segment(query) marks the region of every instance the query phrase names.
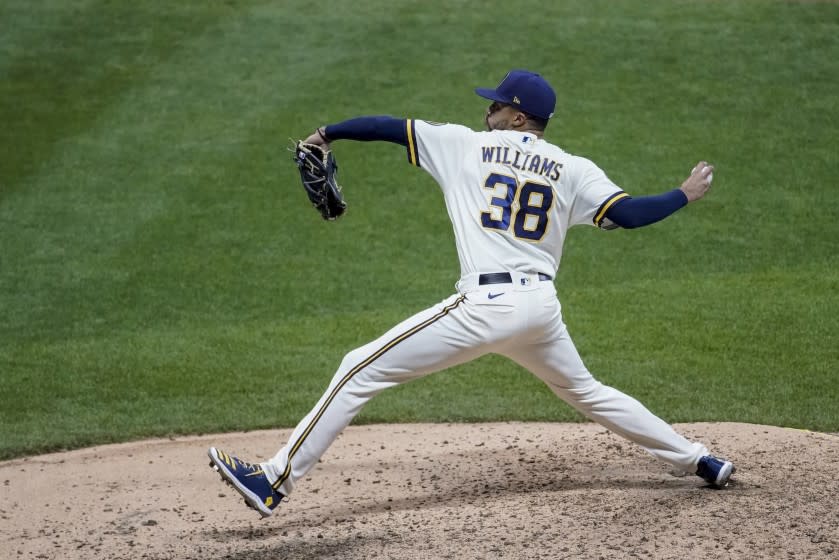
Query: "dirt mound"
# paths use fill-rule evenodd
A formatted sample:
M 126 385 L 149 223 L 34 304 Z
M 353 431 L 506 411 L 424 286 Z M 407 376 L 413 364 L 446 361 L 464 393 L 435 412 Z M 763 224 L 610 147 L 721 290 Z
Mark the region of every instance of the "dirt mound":
M 252 461 L 273 454 L 290 433 L 288 429 L 138 442 L 35 457 L 0 463 L 0 554 L 3 558 L 120 559 L 439 558 L 466 559 L 505 558 L 839 558 L 839 476 L 839 438 L 833 435 L 764 426 L 729 423 L 676 425 L 679 431 L 734 461 L 739 470 L 726 490 L 712 490 L 695 476 L 678 477 L 643 451 L 593 424 L 499 423 L 468 425 L 379 425 L 348 428 L 309 477 L 270 519 L 261 520 L 207 465 L 206 448 L 213 444 Z

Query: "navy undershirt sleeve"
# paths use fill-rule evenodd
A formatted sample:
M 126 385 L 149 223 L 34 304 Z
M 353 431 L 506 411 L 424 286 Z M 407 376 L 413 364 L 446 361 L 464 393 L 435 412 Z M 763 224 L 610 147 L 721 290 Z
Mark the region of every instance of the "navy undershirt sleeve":
M 326 126 L 324 131 L 326 136 L 330 141 L 344 139 L 363 141 L 386 141 L 406 146 L 408 142 L 405 120 L 387 116 L 366 116 L 351 119 L 338 123 Z
M 630 229 L 649 225 L 663 219 L 677 211 L 688 203 L 687 196 L 678 188 L 671 191 L 657 195 L 634 198 L 625 198 L 615 203 L 606 213 L 606 218 L 623 228 Z

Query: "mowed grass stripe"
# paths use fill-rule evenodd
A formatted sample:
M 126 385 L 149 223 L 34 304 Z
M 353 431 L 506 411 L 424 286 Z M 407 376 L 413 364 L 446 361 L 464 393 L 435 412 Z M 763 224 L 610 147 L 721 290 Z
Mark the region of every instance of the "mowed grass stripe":
M 2 96 L 9 101 L 0 105 L 0 119 L 5 125 L 0 133 L 0 150 L 15 157 L 5 160 L 0 181 L 3 186 L 0 195 L 6 195 L 18 186 L 22 179 L 49 164 L 50 156 L 64 140 L 81 134 L 100 120 L 101 113 L 120 100 L 125 92 L 147 81 L 149 72 L 176 53 L 179 40 L 202 31 L 229 13 L 229 9 L 172 8 L 165 11 L 101 1 L 75 4 L 73 9 L 57 8 L 64 15 L 41 22 L 30 6 L 21 5 L 9 10 L 13 28 L 31 29 L 33 36 L 22 37 L 27 47 L 12 52 L 6 67 Z M 25 149 L 20 145 L 22 131 L 27 131 Z M 42 11 L 55 17 L 52 3 Z
M 90 130 L 67 141 L 59 157 L 51 159 L 27 187 L 28 208 L 25 200 L 4 216 L 13 235 L 20 235 L 21 263 L 6 268 L 22 272 L 11 288 L 32 296 L 31 278 L 36 277 L 50 283 L 36 294 L 48 298 L 46 303 L 27 301 L 21 316 L 27 325 L 38 324 L 31 312 L 41 308 L 49 331 L 56 327 L 55 311 L 70 297 L 79 299 L 69 308 L 74 313 L 89 303 L 103 311 L 149 310 L 137 300 L 149 300 L 168 309 L 171 302 L 130 293 L 169 278 L 172 268 L 186 268 L 186 274 L 172 275 L 176 285 L 164 285 L 172 302 L 196 293 L 194 281 L 208 278 L 223 283 L 225 255 L 217 256 L 216 249 L 238 252 L 260 251 L 269 234 L 277 238 L 276 231 L 298 214 L 282 205 L 299 192 L 288 189 L 297 182 L 286 148 L 287 140 L 275 134 L 285 124 L 274 120 L 273 115 L 294 105 L 301 96 L 309 96 L 302 84 L 314 79 L 302 56 L 310 50 L 281 33 L 288 22 L 243 14 L 235 21 L 172 44 L 169 59 L 143 71 L 144 78 L 112 102 L 114 107 L 98 112 Z M 245 25 L 255 29 L 253 42 L 226 49 L 218 47 L 218 39 Z M 261 209 L 267 230 L 238 241 L 241 232 L 228 230 L 249 223 Z M 88 316 L 57 321 L 72 331 L 93 325 Z M 272 66 L 264 57 L 272 57 L 282 72 L 262 72 Z M 102 294 L 110 293 L 127 301 L 102 301 Z M 273 274 L 282 267 L 277 255 L 271 263 Z M 294 250 L 291 238 L 283 249 Z M 96 83 L 79 89 L 95 89 Z

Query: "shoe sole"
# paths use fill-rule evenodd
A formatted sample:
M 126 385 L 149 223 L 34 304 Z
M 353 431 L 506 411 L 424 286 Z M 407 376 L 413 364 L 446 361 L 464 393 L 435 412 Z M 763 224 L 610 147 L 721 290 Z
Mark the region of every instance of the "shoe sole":
M 736 470 L 733 464 L 729 461 L 725 461 L 718 474 L 714 483 L 713 484 L 719 488 L 723 488 L 727 486 L 729 482 L 730 477 Z
M 229 485 L 238 492 L 244 499 L 246 504 L 251 508 L 255 510 L 264 518 L 271 516 L 273 511 L 267 508 L 262 502 L 261 498 L 239 483 L 237 477 L 229 470 L 224 461 L 218 457 L 216 448 L 212 447 L 208 451 L 208 455 L 211 461 L 210 465 L 215 471 L 219 473 L 223 481 Z

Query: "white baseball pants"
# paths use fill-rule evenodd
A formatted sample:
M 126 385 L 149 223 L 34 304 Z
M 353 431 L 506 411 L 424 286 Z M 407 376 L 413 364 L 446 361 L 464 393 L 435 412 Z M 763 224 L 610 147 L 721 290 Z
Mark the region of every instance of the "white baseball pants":
M 477 276 L 464 278 L 457 285 L 458 293 L 404 321 L 376 340 L 347 353 L 326 391 L 312 410 L 296 427 L 286 445 L 270 460 L 261 466 L 278 493 L 288 496 L 299 479 L 308 473 L 336 438 L 368 401 L 382 390 L 490 353 L 505 355 L 529 370 L 545 382 L 555 394 L 587 417 L 640 446 L 653 455 L 683 471 L 695 471 L 698 460 L 709 451 L 701 444 L 688 441 L 632 397 L 596 381 L 584 365 L 567 331 L 553 282 L 541 280 L 536 276 L 511 272 L 513 283 L 479 285 Z

